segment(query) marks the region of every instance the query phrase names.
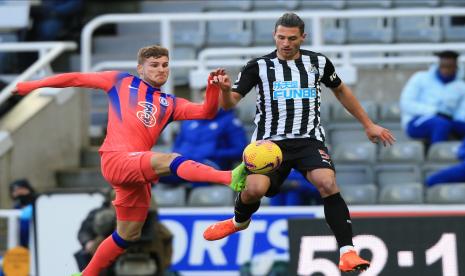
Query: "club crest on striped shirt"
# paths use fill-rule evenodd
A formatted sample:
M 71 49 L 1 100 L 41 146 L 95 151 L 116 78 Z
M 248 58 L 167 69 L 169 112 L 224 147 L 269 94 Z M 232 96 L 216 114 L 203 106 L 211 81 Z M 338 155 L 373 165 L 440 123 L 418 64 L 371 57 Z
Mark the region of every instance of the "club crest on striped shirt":
M 318 69 L 314 66 L 316 65 L 311 64 L 309 67 L 308 71 L 311 73 L 317 73 L 318 71 Z

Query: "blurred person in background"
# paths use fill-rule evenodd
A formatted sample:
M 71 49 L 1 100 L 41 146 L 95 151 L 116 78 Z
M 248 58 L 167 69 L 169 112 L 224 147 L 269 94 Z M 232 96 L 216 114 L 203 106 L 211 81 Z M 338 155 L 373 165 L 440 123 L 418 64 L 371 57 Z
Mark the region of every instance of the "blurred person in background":
M 320 205 L 323 203 L 320 195 L 316 187 L 312 184 L 297 171 L 293 169 L 281 187 L 279 193 L 270 199 L 270 206 L 291 206 L 314 205 Z
M 12 94 L 25 95 L 41 87 L 78 87 L 100 89 L 107 93 L 109 100 L 109 108 L 107 132 L 104 142 L 100 149 L 102 175 L 115 190 L 116 198 L 113 202 L 116 212 L 117 222 L 115 231 L 100 244 L 88 265 L 83 272 L 74 275 L 96 276 L 104 269 L 111 265 L 133 242 L 140 239 L 142 229 L 149 210 L 151 199 L 151 183 L 156 183 L 160 176 L 175 174 L 189 182 L 208 182 L 223 184 L 236 191 L 244 190 L 246 174 L 245 167 L 242 163 L 232 171 L 221 171 L 186 158 L 176 153 L 151 152 L 159 136 L 169 122 L 196 119 L 212 119 L 217 112 L 220 90 L 219 85 L 225 80 L 218 78 L 225 75 L 224 70 L 218 69 L 211 72 L 207 80 L 206 100 L 202 103 L 194 103 L 185 99 L 161 92 L 161 88 L 167 81 L 170 70 L 168 49 L 157 45 L 151 45 L 140 49 L 137 56 L 137 70 L 139 77 L 126 72 L 112 71 L 89 73 L 76 72 L 60 74 L 38 80 L 18 83 Z
M 465 84 L 463 80 L 463 70 L 459 69 L 457 61 L 459 53 L 447 50 L 436 54 L 439 59 L 438 64 L 432 65 L 428 71 L 423 71 L 415 73 L 409 80 L 402 91 L 400 99 L 401 115 L 402 125 L 408 136 L 415 139 L 423 139 L 429 144 L 448 140 L 451 134 L 465 135 L 465 117 L 463 122 L 457 120 L 461 115 L 459 104 L 465 97 Z
M 296 169 L 307 179 L 316 186 L 323 199 L 325 218 L 337 241 L 340 255 L 339 269 L 344 272 L 368 269 L 370 263 L 359 256 L 354 247 L 352 239 L 353 235 L 350 214 L 346 203 L 340 193 L 335 176 L 335 169 L 325 144 L 325 136 L 320 117 L 321 85 L 323 84 L 332 90 L 335 96 L 348 111 L 363 125 L 368 139 L 374 143 L 381 142 L 385 145 L 394 143 L 394 138 L 390 131 L 372 122 L 349 87 L 339 78 L 331 61 L 323 54 L 305 50 L 300 48 L 306 37 L 305 24 L 299 16 L 293 13 L 286 13 L 276 21 L 273 35 L 277 49 L 266 55 L 251 60 L 242 69 L 234 85 L 227 79 L 221 85 L 221 106 L 226 109 L 236 106 L 243 97 L 255 87 L 257 91 L 255 129 L 252 140 L 273 140 L 283 151 L 283 162 L 278 169 L 265 175 L 251 174 L 247 176 L 246 187 L 236 198 L 233 218 L 212 224 L 204 231 L 204 238 L 208 240 L 218 240 L 249 227 L 252 215 L 259 209 L 262 196 L 274 197 L 292 169 Z M 227 76 L 219 76 L 225 80 Z
M 429 187 L 442 183 L 465 183 L 465 138 L 458 150 L 457 156 L 460 161 L 460 163 L 443 169 L 436 172 L 431 175 L 426 179 L 425 184 Z
M 12 182 L 9 186 L 10 196 L 13 201 L 13 208 L 21 210 L 20 221 L 20 245 L 27 248 L 29 247 L 29 241 L 30 225 L 33 218 L 33 206 L 35 201 L 37 197 L 37 194 L 27 179 L 19 179 Z
M 110 202 L 115 199 L 115 194 L 114 190 L 110 189 L 105 192 L 105 199 L 101 206 L 90 211 L 82 223 L 78 233 L 78 239 L 82 247 L 74 256 L 80 270 L 83 270 L 88 264 L 102 241 L 115 230 L 116 222 L 116 213 Z M 147 225 L 142 231 L 142 235 L 147 240 L 134 246 L 131 250 L 133 251 L 146 253 L 156 263 L 157 271 L 157 275 L 161 275 L 171 266 L 173 234 L 158 220 L 158 212 L 156 203 L 152 203 L 151 207 L 144 226 Z M 111 276 L 115 275 L 115 263 L 100 273 L 107 276 Z M 124 256 L 132 252 L 129 251 L 120 256 Z M 150 227 L 153 229 L 144 229 Z
M 231 170 L 235 164 L 241 161 L 242 153 L 247 143 L 246 133 L 240 120 L 237 118 L 234 110 L 228 110 L 220 109 L 212 120 L 196 120 L 184 121 L 181 123 L 179 132 L 175 140 L 172 151 L 188 158 L 211 166 L 218 169 L 225 170 Z M 178 184 L 186 181 L 174 175 L 159 178 L 161 183 Z M 193 187 L 211 185 L 207 183 L 192 183 Z M 205 93 L 201 94 L 205 99 Z
M 81 14 L 83 6 L 83 0 L 41 0 L 39 6 L 32 6 L 30 15 L 33 20 L 32 28 L 29 40 L 32 41 L 48 41 L 67 40 L 75 38 L 75 34 L 74 29 L 80 25 Z

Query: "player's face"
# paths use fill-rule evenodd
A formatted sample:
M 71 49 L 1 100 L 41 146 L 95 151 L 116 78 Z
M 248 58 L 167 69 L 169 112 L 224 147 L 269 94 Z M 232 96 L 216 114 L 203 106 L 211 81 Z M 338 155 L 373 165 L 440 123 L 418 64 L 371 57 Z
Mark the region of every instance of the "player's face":
M 304 41 L 306 36 L 305 32 L 301 34 L 299 27 L 286 27 L 279 25 L 274 33 L 274 37 L 277 50 L 278 58 L 286 60 L 290 60 L 297 59 L 300 55 L 300 46 Z
M 168 78 L 169 74 L 169 58 L 165 56 L 156 58 L 152 57 L 145 60 L 143 64 L 139 64 L 137 68 L 138 72 L 142 79 L 150 84 L 155 87 L 160 87 L 165 84 Z
M 457 70 L 457 63 L 455 59 L 451 58 L 441 58 L 439 64 L 439 68 L 440 74 L 444 77 L 452 77 L 456 74 Z

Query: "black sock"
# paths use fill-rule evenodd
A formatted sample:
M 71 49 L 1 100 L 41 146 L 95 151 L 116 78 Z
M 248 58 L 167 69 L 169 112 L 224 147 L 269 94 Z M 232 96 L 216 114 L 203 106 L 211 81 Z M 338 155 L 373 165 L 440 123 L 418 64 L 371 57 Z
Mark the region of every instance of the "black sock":
M 339 193 L 337 193 L 324 198 L 323 197 L 325 218 L 327 223 L 334 234 L 338 244 L 340 248 L 347 245 L 353 246 L 352 239 L 353 234 L 352 229 L 351 220 L 348 208 L 344 200 Z
M 259 208 L 260 204 L 260 201 L 250 204 L 244 204 L 241 199 L 241 193 L 239 193 L 235 201 L 235 211 L 234 209 L 235 217 L 235 221 L 239 223 L 245 222 L 251 218 L 252 214 L 256 212 Z

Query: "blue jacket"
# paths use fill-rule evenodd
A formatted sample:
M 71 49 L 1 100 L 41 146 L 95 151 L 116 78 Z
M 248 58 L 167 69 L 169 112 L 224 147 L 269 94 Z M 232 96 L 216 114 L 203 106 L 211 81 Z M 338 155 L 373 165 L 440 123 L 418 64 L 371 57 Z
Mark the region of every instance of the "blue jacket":
M 234 162 L 241 160 L 243 150 L 247 144 L 247 140 L 245 131 L 239 119 L 237 119 L 233 110 L 227 111 L 220 109 L 215 118 L 211 120 L 202 120 L 182 121 L 180 131 L 175 141 L 173 151 L 191 159 L 201 162 L 211 161 L 217 164 L 220 169 L 230 169 Z
M 415 116 L 423 116 L 434 115 L 439 112 L 454 116 L 458 109 L 459 102 L 465 97 L 465 91 L 462 86 L 463 80 L 461 80 L 462 70 L 458 71 L 456 79 L 449 83 L 445 84 L 439 80 L 436 74 L 438 67 L 437 65 L 432 65 L 428 71 L 423 71 L 415 73 L 409 80 L 403 89 L 400 99 L 401 117 L 401 122 L 403 127 L 406 128 L 406 126 Z

